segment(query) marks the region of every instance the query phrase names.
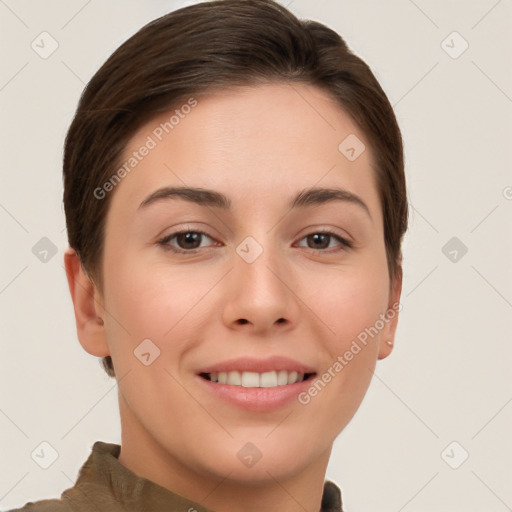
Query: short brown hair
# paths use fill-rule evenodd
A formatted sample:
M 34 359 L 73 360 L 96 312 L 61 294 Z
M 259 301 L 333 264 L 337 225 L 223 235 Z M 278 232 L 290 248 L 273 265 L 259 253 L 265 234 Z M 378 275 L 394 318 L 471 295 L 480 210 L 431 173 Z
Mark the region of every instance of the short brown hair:
M 309 20 L 300 20 L 273 0 L 216 0 L 192 5 L 167 14 L 147 24 L 118 48 L 93 76 L 83 92 L 65 141 L 63 169 L 64 181 L 64 204 L 69 244 L 78 254 L 84 269 L 99 288 L 103 290 L 102 258 L 105 233 L 105 221 L 111 194 L 99 200 L 93 192 L 108 181 L 120 164 L 121 155 L 130 139 L 141 125 L 193 95 L 198 96 L 226 87 L 277 82 L 310 84 L 326 90 L 354 120 L 367 137 L 375 157 L 377 179 L 384 220 L 384 234 L 389 273 L 392 279 L 401 269 L 401 242 L 407 226 L 408 214 L 401 133 L 389 101 L 367 64 L 350 51 L 341 36 L 322 24 Z M 107 375 L 115 376 L 111 356 L 102 359 Z

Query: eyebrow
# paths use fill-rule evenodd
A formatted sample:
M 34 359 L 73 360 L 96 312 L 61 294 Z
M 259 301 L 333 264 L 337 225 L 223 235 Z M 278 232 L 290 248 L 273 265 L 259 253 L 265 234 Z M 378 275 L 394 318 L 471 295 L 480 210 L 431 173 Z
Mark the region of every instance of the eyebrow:
M 232 205 L 231 200 L 223 194 L 217 191 L 200 188 L 186 187 L 163 187 L 153 192 L 140 203 L 139 209 L 163 200 L 180 199 L 188 201 L 204 206 L 209 206 L 229 210 Z M 365 202 L 357 195 L 347 190 L 340 188 L 318 188 L 302 189 L 289 203 L 289 208 L 292 209 L 324 204 L 335 201 L 341 201 L 351 203 L 360 207 L 371 217 L 369 209 Z

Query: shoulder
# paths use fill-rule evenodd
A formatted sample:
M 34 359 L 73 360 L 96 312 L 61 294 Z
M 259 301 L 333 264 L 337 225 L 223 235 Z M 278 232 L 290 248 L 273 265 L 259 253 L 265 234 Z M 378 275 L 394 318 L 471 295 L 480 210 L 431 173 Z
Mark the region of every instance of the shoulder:
M 40 501 L 32 502 L 28 502 L 20 508 L 12 509 L 5 512 L 73 512 L 73 509 L 67 504 L 63 501 L 59 499 L 45 499 Z

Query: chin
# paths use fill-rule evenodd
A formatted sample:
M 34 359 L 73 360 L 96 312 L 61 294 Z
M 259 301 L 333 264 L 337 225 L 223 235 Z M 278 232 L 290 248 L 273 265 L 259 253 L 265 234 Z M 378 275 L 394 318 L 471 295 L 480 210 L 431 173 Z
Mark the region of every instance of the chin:
M 313 453 L 311 444 L 303 442 L 306 436 L 302 436 L 303 441 L 299 443 L 292 443 L 281 436 L 277 436 L 274 440 L 269 438 L 265 439 L 270 430 L 265 429 L 265 434 L 261 435 L 256 440 L 256 436 L 249 436 L 241 440 L 238 436 L 236 440 L 232 439 L 225 445 L 220 453 L 210 453 L 211 460 L 217 461 L 215 467 L 210 469 L 223 475 L 228 475 L 230 481 L 250 486 L 257 486 L 275 483 L 275 478 L 279 481 L 294 477 L 302 472 L 318 458 L 318 454 Z

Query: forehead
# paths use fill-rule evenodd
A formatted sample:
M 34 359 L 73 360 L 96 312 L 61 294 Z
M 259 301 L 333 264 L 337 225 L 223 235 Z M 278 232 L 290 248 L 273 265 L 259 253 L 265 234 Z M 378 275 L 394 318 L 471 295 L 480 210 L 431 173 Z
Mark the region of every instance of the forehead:
M 329 94 L 313 86 L 304 84 L 269 84 L 252 87 L 223 89 L 207 96 L 191 97 L 145 124 L 129 141 L 121 158 L 121 164 L 135 164 L 116 187 L 111 207 L 136 208 L 146 195 L 162 185 L 199 186 L 218 189 L 229 195 L 247 199 L 257 195 L 260 199 L 292 194 L 293 190 L 316 186 L 342 186 L 359 195 L 364 194 L 370 203 L 377 200 L 371 151 L 363 133 L 352 119 Z

